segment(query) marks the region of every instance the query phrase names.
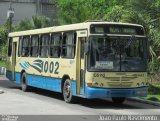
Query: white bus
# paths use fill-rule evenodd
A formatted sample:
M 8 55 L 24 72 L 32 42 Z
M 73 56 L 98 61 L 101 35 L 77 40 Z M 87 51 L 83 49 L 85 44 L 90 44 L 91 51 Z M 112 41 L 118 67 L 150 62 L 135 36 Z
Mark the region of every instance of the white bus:
M 117 103 L 121 103 L 128 97 L 146 96 L 148 84 L 147 81 L 147 74 L 146 70 L 147 66 L 147 41 L 143 26 L 137 24 L 106 22 L 96 22 L 89 22 L 45 28 L 25 31 L 15 32 L 9 34 L 8 43 L 7 74 L 7 78 L 21 85 L 23 91 L 27 91 L 28 87 L 35 87 L 58 92 L 63 93 L 64 99 L 66 102 L 70 102 L 74 101 L 75 97 L 92 98 L 112 98 L 113 102 Z

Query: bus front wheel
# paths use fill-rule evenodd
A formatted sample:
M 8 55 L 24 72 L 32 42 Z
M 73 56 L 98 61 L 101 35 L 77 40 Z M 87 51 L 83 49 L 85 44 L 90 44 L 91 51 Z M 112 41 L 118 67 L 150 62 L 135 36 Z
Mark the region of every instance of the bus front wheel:
M 113 103 L 118 104 L 122 104 L 125 100 L 125 98 L 123 97 L 113 97 L 112 99 Z
M 71 81 L 68 79 L 66 79 L 63 86 L 63 95 L 65 102 L 69 103 L 73 103 L 75 100 L 75 98 L 72 94 Z
M 27 81 L 26 77 L 26 73 L 23 73 L 21 77 L 21 87 L 22 91 L 26 92 L 27 91 L 28 91 Z

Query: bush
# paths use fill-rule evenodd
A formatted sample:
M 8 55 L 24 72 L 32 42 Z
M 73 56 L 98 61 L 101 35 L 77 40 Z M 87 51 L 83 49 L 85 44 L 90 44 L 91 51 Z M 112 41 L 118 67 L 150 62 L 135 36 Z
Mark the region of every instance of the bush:
M 154 101 L 158 101 L 160 100 L 156 97 L 150 97 L 146 99 L 148 99 L 149 100 Z
M 148 93 L 152 95 L 160 94 L 160 85 L 159 84 L 155 85 L 150 84 L 149 86 Z

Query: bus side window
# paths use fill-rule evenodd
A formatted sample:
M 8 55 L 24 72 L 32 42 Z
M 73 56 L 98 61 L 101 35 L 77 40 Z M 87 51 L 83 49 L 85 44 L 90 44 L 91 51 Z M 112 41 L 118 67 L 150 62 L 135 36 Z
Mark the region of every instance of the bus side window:
M 10 57 L 12 53 L 12 38 L 9 38 L 8 43 L 8 57 Z
M 45 34 L 41 36 L 40 45 L 40 56 L 43 57 L 48 57 L 48 48 L 49 44 L 50 36 L 49 34 Z
M 19 37 L 19 41 L 18 45 L 19 43 L 18 48 L 18 57 L 20 57 L 22 53 L 22 42 L 23 38 L 21 37 Z
M 60 57 L 61 47 L 61 34 L 52 34 L 51 37 L 50 50 L 50 56 L 53 57 L 57 58 Z
M 62 48 L 62 57 L 65 58 L 74 58 L 75 54 L 76 40 L 76 33 L 74 32 L 70 33 L 72 32 L 68 33 L 64 33 L 63 37 Z
M 22 40 L 22 56 L 24 57 L 28 57 L 29 55 L 29 46 L 30 36 L 24 36 Z
M 31 38 L 31 43 L 30 52 L 30 56 L 33 57 L 37 57 L 38 55 L 38 50 L 39 36 L 37 35 L 33 35 Z

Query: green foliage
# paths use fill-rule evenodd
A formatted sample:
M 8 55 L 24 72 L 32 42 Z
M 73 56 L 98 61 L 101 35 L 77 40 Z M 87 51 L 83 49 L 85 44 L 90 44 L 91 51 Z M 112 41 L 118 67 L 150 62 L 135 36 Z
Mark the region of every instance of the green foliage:
M 143 97 L 144 99 L 154 101 L 160 102 L 160 95 L 147 95 L 147 97 Z
M 13 31 L 20 31 L 33 29 L 34 27 L 31 21 L 32 20 L 30 20 L 26 18 L 22 20 L 21 20 L 19 24 L 14 26 L 13 29 Z
M 28 19 L 26 18 L 21 21 L 20 22 L 19 24 L 15 25 L 12 26 L 12 31 L 22 31 L 26 30 L 35 29 L 46 27 L 51 26 L 53 25 L 54 21 L 46 17 L 42 16 L 34 16 L 30 19 Z M 7 52 L 7 42 L 8 30 L 6 25 L 7 23 L 1 26 L 0 27 L 0 59 L 6 60 Z
M 59 12 L 60 18 L 61 21 L 59 21 L 63 24 L 74 23 L 83 22 L 87 20 L 94 20 L 102 18 L 100 19 L 102 19 L 104 14 L 105 14 L 106 11 L 105 10 L 108 6 L 108 2 L 104 2 L 107 0 L 57 0 L 57 4 Z
M 33 16 L 32 19 L 32 24 L 34 29 L 42 28 L 52 26 L 53 25 L 53 21 L 49 18 L 42 16 Z
M 6 43 L 7 39 L 7 28 L 4 24 L 3 26 L 0 26 L 0 46 L 1 46 Z
M 20 22 L 20 23 L 14 26 L 13 27 L 13 31 L 19 31 L 28 30 L 42 28 L 46 27 L 53 26 L 54 21 L 49 18 L 42 16 L 33 16 L 31 17 L 33 18 L 29 19 L 26 18 L 21 21 Z
M 152 96 L 150 97 L 149 97 L 146 99 L 153 101 L 158 101 L 160 100 L 156 97 Z
M 154 85 L 150 84 L 148 89 L 148 93 L 152 95 L 160 95 L 160 85 L 156 85 L 158 84 Z
M 0 67 L 6 67 L 6 62 L 1 60 L 0 61 Z
M 8 33 L 7 26 L 5 25 L 1 26 L 0 27 L 0 60 L 5 60 L 6 59 L 7 47 L 7 31 Z M 3 65 L 3 64 L 2 63 L 2 65 Z
M 149 55 L 149 71 L 152 73 L 157 73 L 159 69 L 160 65 L 160 31 L 160 11 L 160 1 L 158 0 L 107 0 L 56 0 L 56 3 L 59 11 L 60 23 L 63 24 L 69 24 L 74 23 L 83 22 L 87 20 L 101 20 L 117 22 L 124 22 L 135 23 L 143 25 L 145 27 L 147 38 L 148 36 L 150 54 Z

